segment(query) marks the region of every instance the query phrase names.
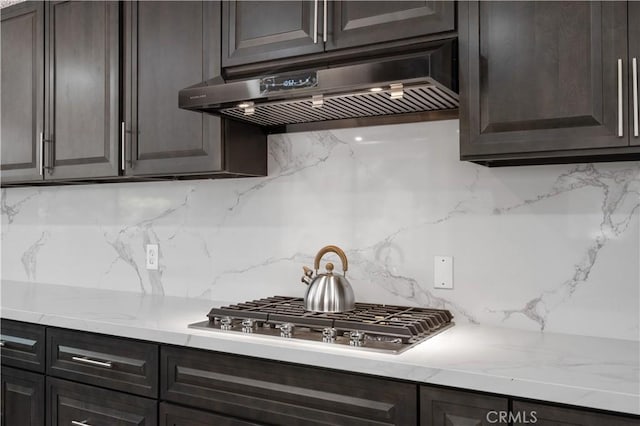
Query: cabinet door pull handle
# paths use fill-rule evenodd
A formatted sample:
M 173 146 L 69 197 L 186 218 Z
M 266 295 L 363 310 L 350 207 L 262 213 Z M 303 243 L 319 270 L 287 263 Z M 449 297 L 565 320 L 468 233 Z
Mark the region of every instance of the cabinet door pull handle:
M 328 0 L 324 0 L 323 11 L 323 40 L 326 44 L 327 40 L 327 19 Z
M 125 139 L 126 135 L 125 126 L 125 121 L 121 122 L 121 169 L 124 173 L 125 169 L 125 160 L 126 162 L 125 150 L 126 144 Z
M 618 59 L 617 79 L 618 99 L 618 137 L 624 137 L 623 122 L 623 103 L 622 96 L 623 98 L 622 79 L 622 67 L 623 63 L 622 59 Z
M 318 0 L 314 0 L 314 14 L 313 25 L 313 29 L 314 37 L 313 35 L 314 44 L 317 44 L 318 36 L 317 38 L 318 24 Z
M 112 368 L 112 362 L 108 361 L 105 362 L 99 361 L 84 357 L 73 356 L 71 359 L 74 361 L 100 367 L 107 368 Z
M 39 162 L 38 167 L 40 176 L 43 176 L 44 172 L 44 137 L 43 132 L 40 132 L 40 136 L 39 141 L 40 145 Z
M 45 144 L 48 144 L 48 157 L 47 161 L 48 165 L 46 164 L 45 163 L 44 169 L 48 170 L 50 175 L 54 169 L 55 165 L 55 148 L 54 143 L 55 145 L 54 139 L 46 139 L 44 140 Z
M 634 133 L 634 137 L 639 137 L 639 126 L 638 119 L 639 121 L 638 107 L 639 109 L 638 100 L 638 79 L 637 58 L 634 57 L 632 60 L 633 88 L 633 113 Z
M 74 420 L 73 420 L 71 421 L 71 425 L 76 426 L 92 426 L 86 422 L 89 420 L 78 421 Z

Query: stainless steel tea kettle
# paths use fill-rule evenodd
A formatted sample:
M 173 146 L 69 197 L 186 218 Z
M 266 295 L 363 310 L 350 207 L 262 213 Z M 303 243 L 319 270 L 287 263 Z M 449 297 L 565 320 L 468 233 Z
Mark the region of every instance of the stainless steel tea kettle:
M 322 248 L 317 254 L 314 263 L 316 277 L 313 277 L 313 271 L 307 267 L 303 267 L 304 273 L 302 278 L 302 282 L 308 285 L 304 300 L 305 310 L 317 312 L 343 312 L 355 309 L 355 300 L 353 291 L 350 284 L 346 278 L 346 272 L 348 268 L 348 262 L 345 254 L 338 246 L 330 245 Z M 321 258 L 329 252 L 333 252 L 339 256 L 342 262 L 343 272 L 342 276 L 333 274 L 334 265 L 330 263 L 325 264 L 327 272 L 323 274 L 318 274 Z

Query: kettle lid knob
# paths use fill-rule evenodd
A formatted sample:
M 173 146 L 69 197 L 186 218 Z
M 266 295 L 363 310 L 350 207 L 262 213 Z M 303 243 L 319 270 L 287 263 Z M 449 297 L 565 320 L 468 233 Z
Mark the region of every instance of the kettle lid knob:
M 326 268 L 327 272 L 332 273 L 333 269 L 334 269 L 334 265 L 330 262 L 329 261 L 326 265 Z

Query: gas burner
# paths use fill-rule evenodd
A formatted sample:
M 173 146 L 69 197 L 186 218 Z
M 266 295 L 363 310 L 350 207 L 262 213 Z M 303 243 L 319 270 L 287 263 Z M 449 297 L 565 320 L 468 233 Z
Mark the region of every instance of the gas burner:
M 275 296 L 268 298 L 212 309 L 207 316 L 210 320 L 189 325 L 192 328 L 271 336 L 282 338 L 317 341 L 326 344 L 338 344 L 360 349 L 399 353 L 452 326 L 452 315 L 448 310 L 363 303 L 356 303 L 353 311 L 338 313 L 325 313 L 305 311 L 303 298 Z

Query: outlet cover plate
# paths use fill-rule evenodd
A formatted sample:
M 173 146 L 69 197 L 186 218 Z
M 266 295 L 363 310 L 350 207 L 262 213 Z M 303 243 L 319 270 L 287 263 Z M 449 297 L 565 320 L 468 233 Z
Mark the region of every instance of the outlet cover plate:
M 453 256 L 434 256 L 434 288 L 441 289 L 453 289 Z
M 149 270 L 158 270 L 159 266 L 159 248 L 158 244 L 146 244 L 146 268 Z

